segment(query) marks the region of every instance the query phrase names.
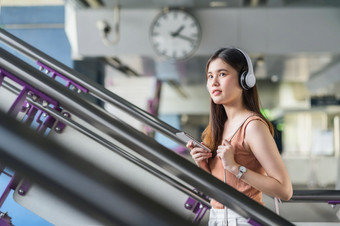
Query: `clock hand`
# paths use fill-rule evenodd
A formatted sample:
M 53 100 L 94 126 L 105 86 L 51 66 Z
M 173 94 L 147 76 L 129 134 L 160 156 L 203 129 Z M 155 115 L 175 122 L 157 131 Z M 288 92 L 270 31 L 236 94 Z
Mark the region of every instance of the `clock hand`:
M 195 42 L 195 39 L 185 36 L 184 36 L 180 34 L 178 34 L 177 37 L 188 41 L 192 43 Z
M 178 31 L 172 32 L 171 31 L 171 36 L 174 37 L 178 36 L 183 29 L 184 29 L 184 25 L 180 26 L 177 30 Z

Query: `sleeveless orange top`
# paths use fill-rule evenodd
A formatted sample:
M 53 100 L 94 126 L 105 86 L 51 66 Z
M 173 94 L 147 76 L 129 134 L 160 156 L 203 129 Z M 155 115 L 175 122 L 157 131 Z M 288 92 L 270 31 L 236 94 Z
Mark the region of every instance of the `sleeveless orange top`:
M 246 168 L 261 174 L 266 175 L 266 174 L 263 168 L 252 152 L 247 151 L 244 146 L 244 140 L 246 128 L 249 123 L 254 120 L 259 120 L 267 125 L 265 121 L 258 116 L 254 115 L 246 119 L 234 136 L 227 139 L 231 139 L 231 143 L 235 149 L 235 161 L 239 164 L 246 167 Z M 253 199 L 263 205 L 262 196 L 262 192 L 258 190 L 246 183 L 241 180 L 236 178 L 237 177 L 228 171 L 226 170 L 226 183 L 232 187 Z M 209 160 L 209 165 L 211 172 L 211 174 L 222 181 L 224 181 L 224 170 L 222 162 L 220 158 L 216 157 Z M 223 209 L 224 205 L 212 199 L 211 204 L 214 209 Z

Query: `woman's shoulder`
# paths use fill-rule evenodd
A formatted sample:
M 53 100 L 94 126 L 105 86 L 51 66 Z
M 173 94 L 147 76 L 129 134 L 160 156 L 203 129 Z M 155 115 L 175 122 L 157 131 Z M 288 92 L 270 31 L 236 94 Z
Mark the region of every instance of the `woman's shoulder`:
M 257 134 L 263 134 L 269 133 L 270 135 L 270 131 L 268 126 L 264 119 L 260 116 L 258 115 L 254 115 L 248 119 L 245 125 L 245 127 L 244 129 L 248 132 L 246 133 Z
M 269 131 L 267 123 L 261 118 L 261 116 L 253 112 L 247 117 L 240 129 L 242 131 L 241 133 L 244 138 L 245 138 L 246 134 L 252 134 L 260 132 L 264 130 L 268 130 Z
M 266 125 L 266 123 L 264 119 L 258 114 L 253 112 L 253 113 L 250 114 L 245 122 L 245 125 L 251 124 L 262 123 Z

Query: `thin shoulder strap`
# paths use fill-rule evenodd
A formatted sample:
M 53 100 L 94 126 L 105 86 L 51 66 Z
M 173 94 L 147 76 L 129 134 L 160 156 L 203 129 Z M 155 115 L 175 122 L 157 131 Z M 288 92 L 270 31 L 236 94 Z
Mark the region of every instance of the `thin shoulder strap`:
M 231 142 L 232 139 L 240 129 L 243 125 L 250 117 L 254 116 L 256 115 L 249 115 L 242 123 L 239 127 L 234 133 L 230 139 L 229 138 L 228 142 Z M 225 205 L 224 208 L 224 217 L 226 221 L 227 223 L 228 221 L 228 209 Z M 224 168 L 223 172 L 224 170 L 224 183 L 226 183 L 226 171 Z
M 228 142 L 231 142 L 232 139 L 237 133 L 243 125 L 250 117 L 255 116 L 254 113 L 253 115 L 249 115 L 242 123 L 239 127 L 234 133 L 230 139 L 229 138 Z

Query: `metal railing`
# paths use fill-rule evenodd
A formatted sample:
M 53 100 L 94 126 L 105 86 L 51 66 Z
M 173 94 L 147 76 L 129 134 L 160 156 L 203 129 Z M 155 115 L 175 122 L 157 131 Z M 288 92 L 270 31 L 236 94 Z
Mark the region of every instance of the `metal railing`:
M 175 134 L 180 131 L 140 108 L 117 95 L 111 92 L 87 77 L 80 73 L 70 68 L 46 54 L 30 45 L 6 31 L 0 28 L 0 41 L 15 49 L 24 55 L 28 57 L 37 62 L 40 62 L 49 67 L 57 71 L 71 80 L 83 87 L 86 88 L 88 93 L 101 100 L 107 103 L 109 103 L 129 114 L 144 123 L 181 144 L 184 144 Z
M 185 220 L 180 216 L 169 209 L 142 194 L 135 189 L 125 184 L 117 178 L 100 169 L 94 165 L 74 154 L 66 148 L 36 133 L 32 133 L 31 129 L 6 114 L 0 112 L 0 162 L 11 168 L 52 192 L 105 225 L 166 225 L 170 226 L 175 225 L 191 225 L 191 223 Z
M 335 205 L 340 204 L 340 190 L 294 190 L 292 198 L 287 202 L 326 202 L 331 205 Z
M 157 163 L 161 167 L 170 171 L 177 177 L 185 181 L 205 194 L 219 201 L 237 212 L 242 216 L 250 218 L 263 225 L 292 225 L 292 224 L 268 209 L 209 174 L 175 153 L 161 145 L 151 138 L 136 130 L 125 123 L 117 120 L 102 109 L 89 103 L 76 95 L 70 90 L 55 82 L 38 70 L 0 48 L 0 67 L 17 76 L 22 80 L 30 84 L 34 87 L 38 87 L 41 91 L 58 100 L 63 107 L 73 112 L 77 112 L 78 116 L 84 120 L 95 125 L 99 129 L 113 137 L 121 143 L 152 161 Z M 86 84 L 86 79 L 79 81 L 78 75 L 74 76 L 81 85 L 98 96 L 102 96 L 104 100 L 111 98 L 113 94 L 99 86 Z M 148 122 L 150 126 L 162 127 L 164 125 L 157 120 L 151 119 L 142 112 L 138 111 L 139 116 L 144 120 Z M 32 49 L 27 47 L 25 43 L 20 41 L 13 46 L 19 45 L 22 52 L 28 48 L 30 50 L 26 54 L 35 56 L 37 52 L 31 53 Z M 11 35 L 7 34 L 2 30 L 0 36 L 6 43 L 11 43 L 16 40 L 11 39 Z M 174 135 L 177 130 L 166 126 L 159 130 L 166 130 L 166 133 Z M 54 62 L 60 70 L 69 73 L 61 63 Z M 132 106 L 128 106 L 127 112 L 133 112 L 135 108 Z M 127 102 L 123 100 L 118 106 L 124 106 Z M 121 97 L 114 100 L 120 103 Z M 51 62 L 43 62 L 51 66 Z M 40 58 L 46 54 L 43 54 Z
M 39 109 L 43 109 L 43 111 L 59 121 L 65 123 L 65 125 L 69 126 L 75 129 L 79 132 L 96 141 L 101 144 L 105 147 L 138 166 L 142 169 L 152 174 L 176 188 L 186 194 L 192 197 L 199 202 L 206 206 L 210 207 L 210 200 L 205 196 L 195 191 L 182 183 L 167 175 L 158 169 L 143 161 L 139 159 L 129 152 L 100 136 L 86 127 L 66 116 L 62 113 L 48 106 L 43 106 L 43 104 L 33 100 L 31 96 L 27 96 L 25 99 L 27 103 Z M 3 80 L 2 86 L 11 92 L 16 95 L 20 95 L 20 90 L 7 82 Z

